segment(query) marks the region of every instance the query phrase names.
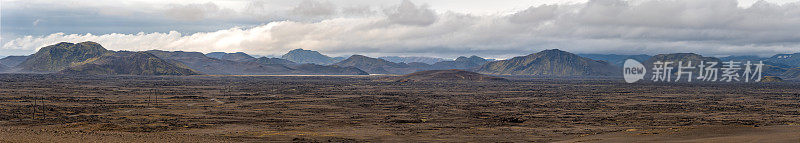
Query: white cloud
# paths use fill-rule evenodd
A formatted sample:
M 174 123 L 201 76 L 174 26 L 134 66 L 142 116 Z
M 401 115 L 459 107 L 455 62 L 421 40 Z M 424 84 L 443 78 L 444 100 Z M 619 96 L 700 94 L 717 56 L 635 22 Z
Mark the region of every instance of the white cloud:
M 800 3 L 777 4 L 766 2 L 755 2 L 752 7 L 742 7 L 734 0 L 668 0 L 646 1 L 594 0 L 587 3 L 544 5 L 532 6 L 511 14 L 498 14 L 480 15 L 445 11 L 437 12 L 424 4 L 417 4 L 406 1 L 391 7 L 385 7 L 383 15 L 379 13 L 366 16 L 351 16 L 360 13 L 370 13 L 372 9 L 368 6 L 358 8 L 315 5 L 325 3 L 299 4 L 295 9 L 305 6 L 308 11 L 296 13 L 330 17 L 313 21 L 293 20 L 273 22 L 253 27 L 238 27 L 216 31 L 185 34 L 173 31 L 168 33 L 110 34 L 99 35 L 85 34 L 54 34 L 43 36 L 25 36 L 4 44 L 2 49 L 34 50 L 41 47 L 63 41 L 77 42 L 86 41 L 96 41 L 113 50 L 148 50 L 153 49 L 210 52 L 216 51 L 235 52 L 245 52 L 258 55 L 278 55 L 296 48 L 316 50 L 333 55 L 364 54 L 372 56 L 399 55 L 409 56 L 420 55 L 433 55 L 448 57 L 473 54 L 493 58 L 505 58 L 556 48 L 579 53 L 655 54 L 659 53 L 692 52 L 710 55 L 745 54 L 769 55 L 777 53 L 800 52 L 800 19 Z M 268 6 L 262 4 L 249 7 L 265 11 Z

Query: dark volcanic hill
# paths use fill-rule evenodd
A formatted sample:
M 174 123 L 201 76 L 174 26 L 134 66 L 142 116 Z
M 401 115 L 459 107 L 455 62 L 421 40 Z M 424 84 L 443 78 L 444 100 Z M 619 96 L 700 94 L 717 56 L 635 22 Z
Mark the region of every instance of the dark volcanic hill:
M 90 59 L 77 66 L 67 68 L 59 73 L 70 74 L 81 74 L 104 75 L 195 75 L 197 73 L 189 69 L 174 65 L 149 53 L 143 52 L 134 52 L 120 51 L 122 52 L 107 53 L 99 57 Z
M 355 67 L 367 72 L 371 74 L 405 74 L 421 70 L 416 68 L 411 67 L 406 64 L 402 63 L 397 63 L 391 62 L 381 59 L 374 58 L 368 57 L 361 55 L 354 55 L 340 62 L 333 64 L 342 67 Z
M 450 70 L 435 70 L 421 71 L 397 77 L 392 77 L 386 78 L 387 81 L 402 82 L 427 82 L 450 81 L 456 81 L 475 82 L 498 81 L 509 81 L 503 78 L 484 75 L 478 73 L 454 69 Z
M 15 67 L 26 60 L 29 56 L 8 56 L 1 59 L 0 60 L 0 64 L 4 65 L 8 67 Z
M 438 62 L 430 66 L 430 69 L 470 69 L 477 68 L 489 61 L 485 59 L 474 55 L 473 56 L 467 57 L 462 56 L 453 61 L 446 61 Z
M 621 69 L 604 61 L 599 61 L 586 58 L 567 52 L 556 49 L 551 50 L 545 50 L 538 53 L 531 54 L 526 56 L 516 57 L 510 59 L 490 62 L 483 65 L 477 70 L 479 73 L 501 75 L 536 75 L 559 76 L 612 76 L 621 75 Z
M 98 43 L 88 41 L 75 44 L 71 43 L 63 42 L 41 48 L 38 52 L 32 55 L 17 66 L 24 71 L 37 72 L 56 72 L 85 61 L 92 58 L 96 58 L 111 52 L 107 50 Z
M 337 61 L 330 57 L 319 53 L 319 52 L 315 51 L 299 49 L 295 49 L 285 54 L 280 58 L 285 59 L 297 63 L 311 63 L 321 65 L 327 65 L 332 64 L 337 62 Z
M 205 55 L 208 57 L 219 59 L 235 61 L 240 61 L 238 62 L 245 61 L 251 61 L 257 59 L 245 53 L 241 52 L 232 53 L 216 52 L 212 52 Z

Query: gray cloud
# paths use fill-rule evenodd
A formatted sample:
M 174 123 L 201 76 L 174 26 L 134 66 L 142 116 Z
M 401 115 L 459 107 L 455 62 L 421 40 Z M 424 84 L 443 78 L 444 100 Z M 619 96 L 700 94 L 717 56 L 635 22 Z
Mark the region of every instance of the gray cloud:
M 377 12 L 373 10 L 370 6 L 364 5 L 360 5 L 362 6 L 354 6 L 344 7 L 341 9 L 341 13 L 345 16 L 366 16 L 371 15 L 377 13 Z
M 80 34 L 60 33 L 41 36 L 20 36 L 4 44 L 2 50 L 9 51 L 34 50 L 40 47 L 62 41 L 78 42 L 90 40 L 99 42 L 111 50 L 143 50 L 154 49 L 211 52 L 215 51 L 236 52 L 240 51 L 260 55 L 277 55 L 296 48 L 316 50 L 333 55 L 363 54 L 373 56 L 404 55 L 438 56 L 450 58 L 461 55 L 476 55 L 494 58 L 505 58 L 556 48 L 578 53 L 654 54 L 680 52 L 694 52 L 709 55 L 739 55 L 750 54 L 765 55 L 800 52 L 800 7 L 800 3 L 777 4 L 761 1 L 745 8 L 733 0 L 662 0 L 633 2 L 618 0 L 592 0 L 587 3 L 532 6 L 511 14 L 479 15 L 443 11 L 438 13 L 425 5 L 404 1 L 397 5 L 383 8 L 384 13 L 370 14 L 373 7 L 337 7 L 331 3 L 332 10 L 321 12 L 309 12 L 305 14 L 328 17 L 310 21 L 300 18 L 271 22 L 261 25 L 240 27 L 230 26 L 221 30 L 202 32 L 152 32 L 133 34 Z M 281 12 L 292 13 L 293 9 L 273 10 L 269 4 L 261 2 L 261 7 L 249 6 L 266 14 L 280 16 Z M 321 9 L 301 3 L 291 8 Z M 48 19 L 39 26 L 45 26 L 55 20 Z M 33 19 L 26 19 L 24 24 L 30 26 Z M 247 17 L 252 16 L 242 12 L 238 16 Z M 356 16 L 352 13 L 364 13 L 366 16 Z M 3 21 L 5 27 L 6 17 L 4 10 Z
M 556 17 L 559 12 L 559 6 L 557 5 L 543 5 L 539 6 L 531 7 L 523 11 L 518 12 L 509 16 L 509 20 L 516 23 L 538 23 L 543 22 L 548 20 L 552 20 Z
M 431 24 L 435 22 L 437 18 L 437 16 L 432 9 L 431 9 L 426 5 L 417 6 L 413 3 L 408 0 L 403 0 L 401 4 L 395 8 L 387 9 L 386 12 L 389 21 L 394 23 L 408 25 L 413 25 L 426 26 Z
M 290 10 L 289 11 L 291 15 L 301 17 L 297 19 L 316 19 L 327 18 L 336 14 L 337 14 L 337 10 L 336 6 L 332 3 L 328 1 L 310 0 L 304 0 L 299 4 Z
M 727 0 L 710 0 L 698 1 L 686 0 L 664 1 L 645 1 L 635 5 L 625 1 L 615 0 L 594 0 L 578 8 L 571 6 L 552 6 L 532 7 L 510 17 L 511 21 L 532 23 L 545 20 L 552 21 L 552 24 L 542 26 L 538 32 L 543 32 L 542 35 L 564 37 L 580 37 L 594 39 L 603 39 L 616 38 L 634 40 L 667 41 L 693 41 L 735 45 L 764 44 L 773 44 L 783 42 L 800 42 L 800 29 L 792 26 L 800 24 L 800 11 L 797 3 L 781 5 L 760 1 L 748 8 L 737 7 L 737 1 Z M 568 11 L 551 10 L 566 7 L 572 7 Z M 552 14 L 553 11 L 561 13 Z M 550 17 L 545 19 L 541 17 Z
M 169 5 L 167 9 L 164 11 L 166 15 L 172 18 L 183 20 L 196 21 L 204 19 L 208 16 L 216 13 L 221 10 L 217 5 L 211 2 L 208 2 L 203 4 L 186 4 L 188 5 L 173 4 Z

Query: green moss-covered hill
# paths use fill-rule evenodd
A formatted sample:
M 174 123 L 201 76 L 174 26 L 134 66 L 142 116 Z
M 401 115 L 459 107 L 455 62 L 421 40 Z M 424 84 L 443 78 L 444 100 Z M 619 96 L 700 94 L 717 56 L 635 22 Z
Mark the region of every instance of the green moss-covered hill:
M 108 53 L 112 53 L 99 44 L 94 42 L 83 42 L 75 44 L 66 42 L 62 42 L 57 44 L 48 46 L 42 48 L 36 53 L 32 55 L 23 62 L 18 65 L 22 70 L 30 72 L 42 72 L 46 73 L 51 72 L 57 72 L 72 66 L 76 66 L 89 59 L 96 58 Z

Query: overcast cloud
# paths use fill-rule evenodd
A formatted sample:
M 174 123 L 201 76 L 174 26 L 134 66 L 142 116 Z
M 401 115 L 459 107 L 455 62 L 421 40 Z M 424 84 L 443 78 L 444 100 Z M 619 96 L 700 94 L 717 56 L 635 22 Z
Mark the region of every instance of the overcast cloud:
M 379 1 L 318 1 L 314 0 L 292 1 L 277 0 L 255 1 L 181 1 L 158 5 L 151 1 L 104 2 L 106 4 L 68 5 L 33 0 L 29 1 L 2 1 L 3 44 L 0 55 L 30 54 L 41 47 L 63 41 L 75 42 L 95 41 L 112 50 L 147 50 L 154 49 L 211 52 L 245 52 L 258 55 L 278 55 L 297 48 L 316 50 L 335 56 L 362 54 L 373 56 L 434 56 L 450 58 L 461 55 L 476 55 L 494 58 L 507 58 L 555 48 L 578 53 L 652 54 L 682 52 L 693 52 L 711 56 L 718 55 L 739 55 L 754 54 L 764 56 L 780 53 L 800 53 L 800 10 L 800 3 L 789 1 L 683 0 L 639 0 L 633 1 L 611 0 L 570 1 L 509 4 L 505 6 L 492 5 L 485 1 L 465 1 L 461 4 L 446 5 L 441 1 Z M 484 9 L 466 10 L 463 7 L 476 7 L 486 5 Z M 66 0 L 62 3 L 87 3 L 79 0 Z M 105 7 L 123 2 L 126 6 Z

